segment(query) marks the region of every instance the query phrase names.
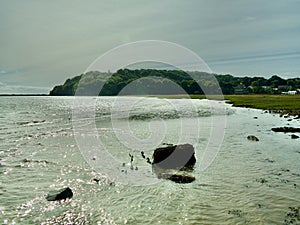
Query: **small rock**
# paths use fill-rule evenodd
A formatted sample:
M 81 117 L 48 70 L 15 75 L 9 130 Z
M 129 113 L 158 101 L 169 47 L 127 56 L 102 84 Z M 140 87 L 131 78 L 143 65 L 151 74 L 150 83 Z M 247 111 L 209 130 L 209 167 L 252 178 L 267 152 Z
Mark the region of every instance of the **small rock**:
M 145 161 L 149 164 L 153 164 L 152 163 L 149 157 L 147 157 L 147 161 Z
M 94 178 L 93 181 L 94 181 L 98 184 L 100 180 L 101 179 Z
M 263 184 L 263 183 L 267 183 L 268 181 L 267 180 L 263 178 L 258 178 L 260 179 L 256 179 L 256 181 Z
M 289 180 L 285 179 L 281 179 L 280 181 L 281 183 L 285 183 L 286 184 L 290 182 Z
M 259 140 L 256 136 L 252 135 L 247 136 L 247 139 L 253 141 L 259 141 Z
M 271 130 L 275 132 L 285 132 L 283 133 L 289 132 L 293 133 L 296 132 L 300 132 L 300 128 L 288 127 L 280 127 L 276 128 L 272 128 Z
M 259 118 L 255 116 L 254 118 L 253 116 L 253 119 L 257 119 Z
M 289 211 L 287 212 L 286 213 L 284 222 L 286 223 L 284 224 L 298 224 L 299 221 L 300 223 L 300 215 L 299 211 L 300 211 L 299 207 L 289 207 Z
M 73 193 L 71 189 L 68 186 L 67 188 L 59 189 L 61 190 L 53 191 L 49 192 L 46 198 L 49 201 L 56 201 L 63 200 L 68 198 L 72 198 L 73 197 Z
M 230 210 L 229 209 L 228 214 L 236 215 L 234 216 L 242 217 L 243 214 L 241 210 Z
M 291 137 L 291 139 L 298 139 L 300 137 L 294 134 L 292 134 Z
M 261 209 L 262 208 L 266 208 L 266 206 L 261 204 L 257 204 L 257 208 Z
M 176 183 L 190 183 L 194 181 L 195 181 L 195 177 L 187 175 L 179 174 L 171 174 L 163 173 L 159 175 L 159 178 L 167 179 L 172 181 Z
M 265 161 L 270 163 L 274 163 L 275 161 L 267 158 L 266 160 L 265 158 Z

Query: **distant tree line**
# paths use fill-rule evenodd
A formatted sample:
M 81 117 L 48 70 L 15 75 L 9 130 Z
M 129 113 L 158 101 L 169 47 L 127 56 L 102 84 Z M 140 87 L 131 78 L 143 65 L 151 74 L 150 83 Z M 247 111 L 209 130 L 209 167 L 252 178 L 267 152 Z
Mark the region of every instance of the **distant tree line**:
M 134 94 L 182 94 L 184 93 L 191 94 L 218 94 L 221 90 L 223 94 L 274 94 L 284 91 L 295 90 L 300 89 L 300 78 L 284 79 L 275 75 L 268 79 L 261 77 L 235 77 L 229 74 L 223 75 L 215 74 L 211 74 L 203 72 L 186 72 L 178 70 L 166 70 L 144 69 L 137 70 L 121 69 L 112 74 L 95 71 L 92 71 L 75 77 L 71 79 L 67 79 L 63 85 L 56 86 L 50 91 L 50 95 L 55 96 L 91 95 L 110 96 L 121 94 L 127 95 Z

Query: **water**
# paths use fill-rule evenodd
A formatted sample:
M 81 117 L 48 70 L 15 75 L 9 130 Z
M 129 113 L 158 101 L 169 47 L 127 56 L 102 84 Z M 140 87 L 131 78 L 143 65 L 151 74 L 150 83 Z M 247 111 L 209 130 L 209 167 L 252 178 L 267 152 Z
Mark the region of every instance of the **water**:
M 299 127 L 299 120 L 289 121 L 276 115 L 265 113 L 259 110 L 234 108 L 227 105 L 224 112 L 224 103 L 204 100 L 164 100 L 127 97 L 81 98 L 74 101 L 90 102 L 88 106 L 74 105 L 73 97 L 0 97 L 0 134 L 0 222 L 4 224 L 281 224 L 288 223 L 290 207 L 300 207 L 300 160 L 299 140 L 292 140 L 288 134 L 272 132 L 270 128 L 287 125 Z M 177 184 L 167 180 L 158 180 L 152 170 L 139 154 L 142 149 L 150 157 L 154 147 L 163 143 L 192 143 L 196 148 L 197 163 L 192 174 L 197 179 L 191 184 Z M 212 137 L 212 127 L 220 127 L 225 120 L 226 126 L 223 141 L 216 158 L 208 168 L 203 171 L 200 166 L 207 161 L 205 150 Z M 64 202 L 47 202 L 45 196 L 51 190 L 57 189 L 70 186 L 74 193 L 73 198 Z M 128 153 L 134 154 L 134 166 L 139 170 L 131 170 Z M 260 142 L 247 141 L 247 135 L 256 135 Z M 100 152 L 96 144 L 102 145 Z M 99 179 L 98 183 L 92 179 Z

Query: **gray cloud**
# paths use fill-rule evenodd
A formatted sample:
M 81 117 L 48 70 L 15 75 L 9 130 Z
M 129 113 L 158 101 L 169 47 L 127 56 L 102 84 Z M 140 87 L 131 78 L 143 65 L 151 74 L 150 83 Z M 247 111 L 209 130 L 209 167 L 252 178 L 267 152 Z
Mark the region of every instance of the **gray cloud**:
M 3 94 L 48 94 L 50 90 L 49 89 L 48 87 L 39 87 L 31 86 L 13 85 L 8 85 L 1 82 L 0 83 L 0 93 Z
M 107 51 L 121 44 L 146 39 L 155 39 L 175 42 L 193 50 L 207 62 L 214 71 L 222 73 L 233 73 L 237 75 L 265 75 L 288 72 L 287 76 L 300 74 L 300 67 L 291 63 L 299 60 L 299 54 L 288 54 L 300 51 L 300 31 L 299 26 L 300 16 L 299 12 L 300 2 L 295 0 L 283 0 L 273 1 L 263 0 L 227 1 L 217 0 L 205 1 L 201 0 L 181 1 L 177 0 L 151 1 L 142 0 L 120 1 L 93 0 L 84 2 L 79 0 L 65 1 L 39 1 L 29 0 L 20 2 L 15 0 L 9 1 L 1 0 L 0 15 L 0 28 L 1 32 L 0 41 L 0 67 L 5 71 L 17 71 L 9 74 L 0 74 L 1 82 L 17 85 L 53 87 L 51 86 L 61 83 L 67 78 L 79 74 L 85 70 L 93 60 Z M 288 57 L 278 56 L 286 53 Z

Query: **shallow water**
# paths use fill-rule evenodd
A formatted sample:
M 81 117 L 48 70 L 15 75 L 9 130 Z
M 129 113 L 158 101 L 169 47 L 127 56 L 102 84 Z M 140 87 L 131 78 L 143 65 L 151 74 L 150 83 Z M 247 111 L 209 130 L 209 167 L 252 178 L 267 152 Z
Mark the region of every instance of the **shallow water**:
M 288 134 L 271 132 L 271 128 L 285 125 L 300 126 L 299 120 L 288 121 L 284 118 L 258 110 L 234 108 L 221 102 L 202 100 L 165 100 L 128 97 L 77 98 L 69 97 L 0 97 L 1 112 L 0 117 L 0 222 L 6 224 L 168 224 L 288 224 L 290 207 L 300 207 L 300 158 L 299 139 L 293 141 Z M 167 180 L 158 180 L 150 167 L 140 155 L 140 150 L 150 157 L 153 149 L 163 143 L 190 143 L 195 146 L 197 162 L 192 174 L 197 179 L 191 184 L 177 184 Z M 225 136 L 216 158 L 204 172 L 201 167 L 208 159 L 205 154 L 214 127 L 221 127 L 222 122 L 226 122 L 226 127 L 220 130 L 220 137 Z M 70 186 L 74 193 L 73 198 L 64 202 L 46 202 L 45 195 L 51 190 Z M 248 135 L 256 135 L 261 141 L 255 142 L 246 140 Z M 129 154 L 135 155 L 133 165 L 139 170 L 131 170 Z M 87 106 L 76 102 L 90 102 Z M 94 178 L 99 179 L 99 183 L 95 182 Z

